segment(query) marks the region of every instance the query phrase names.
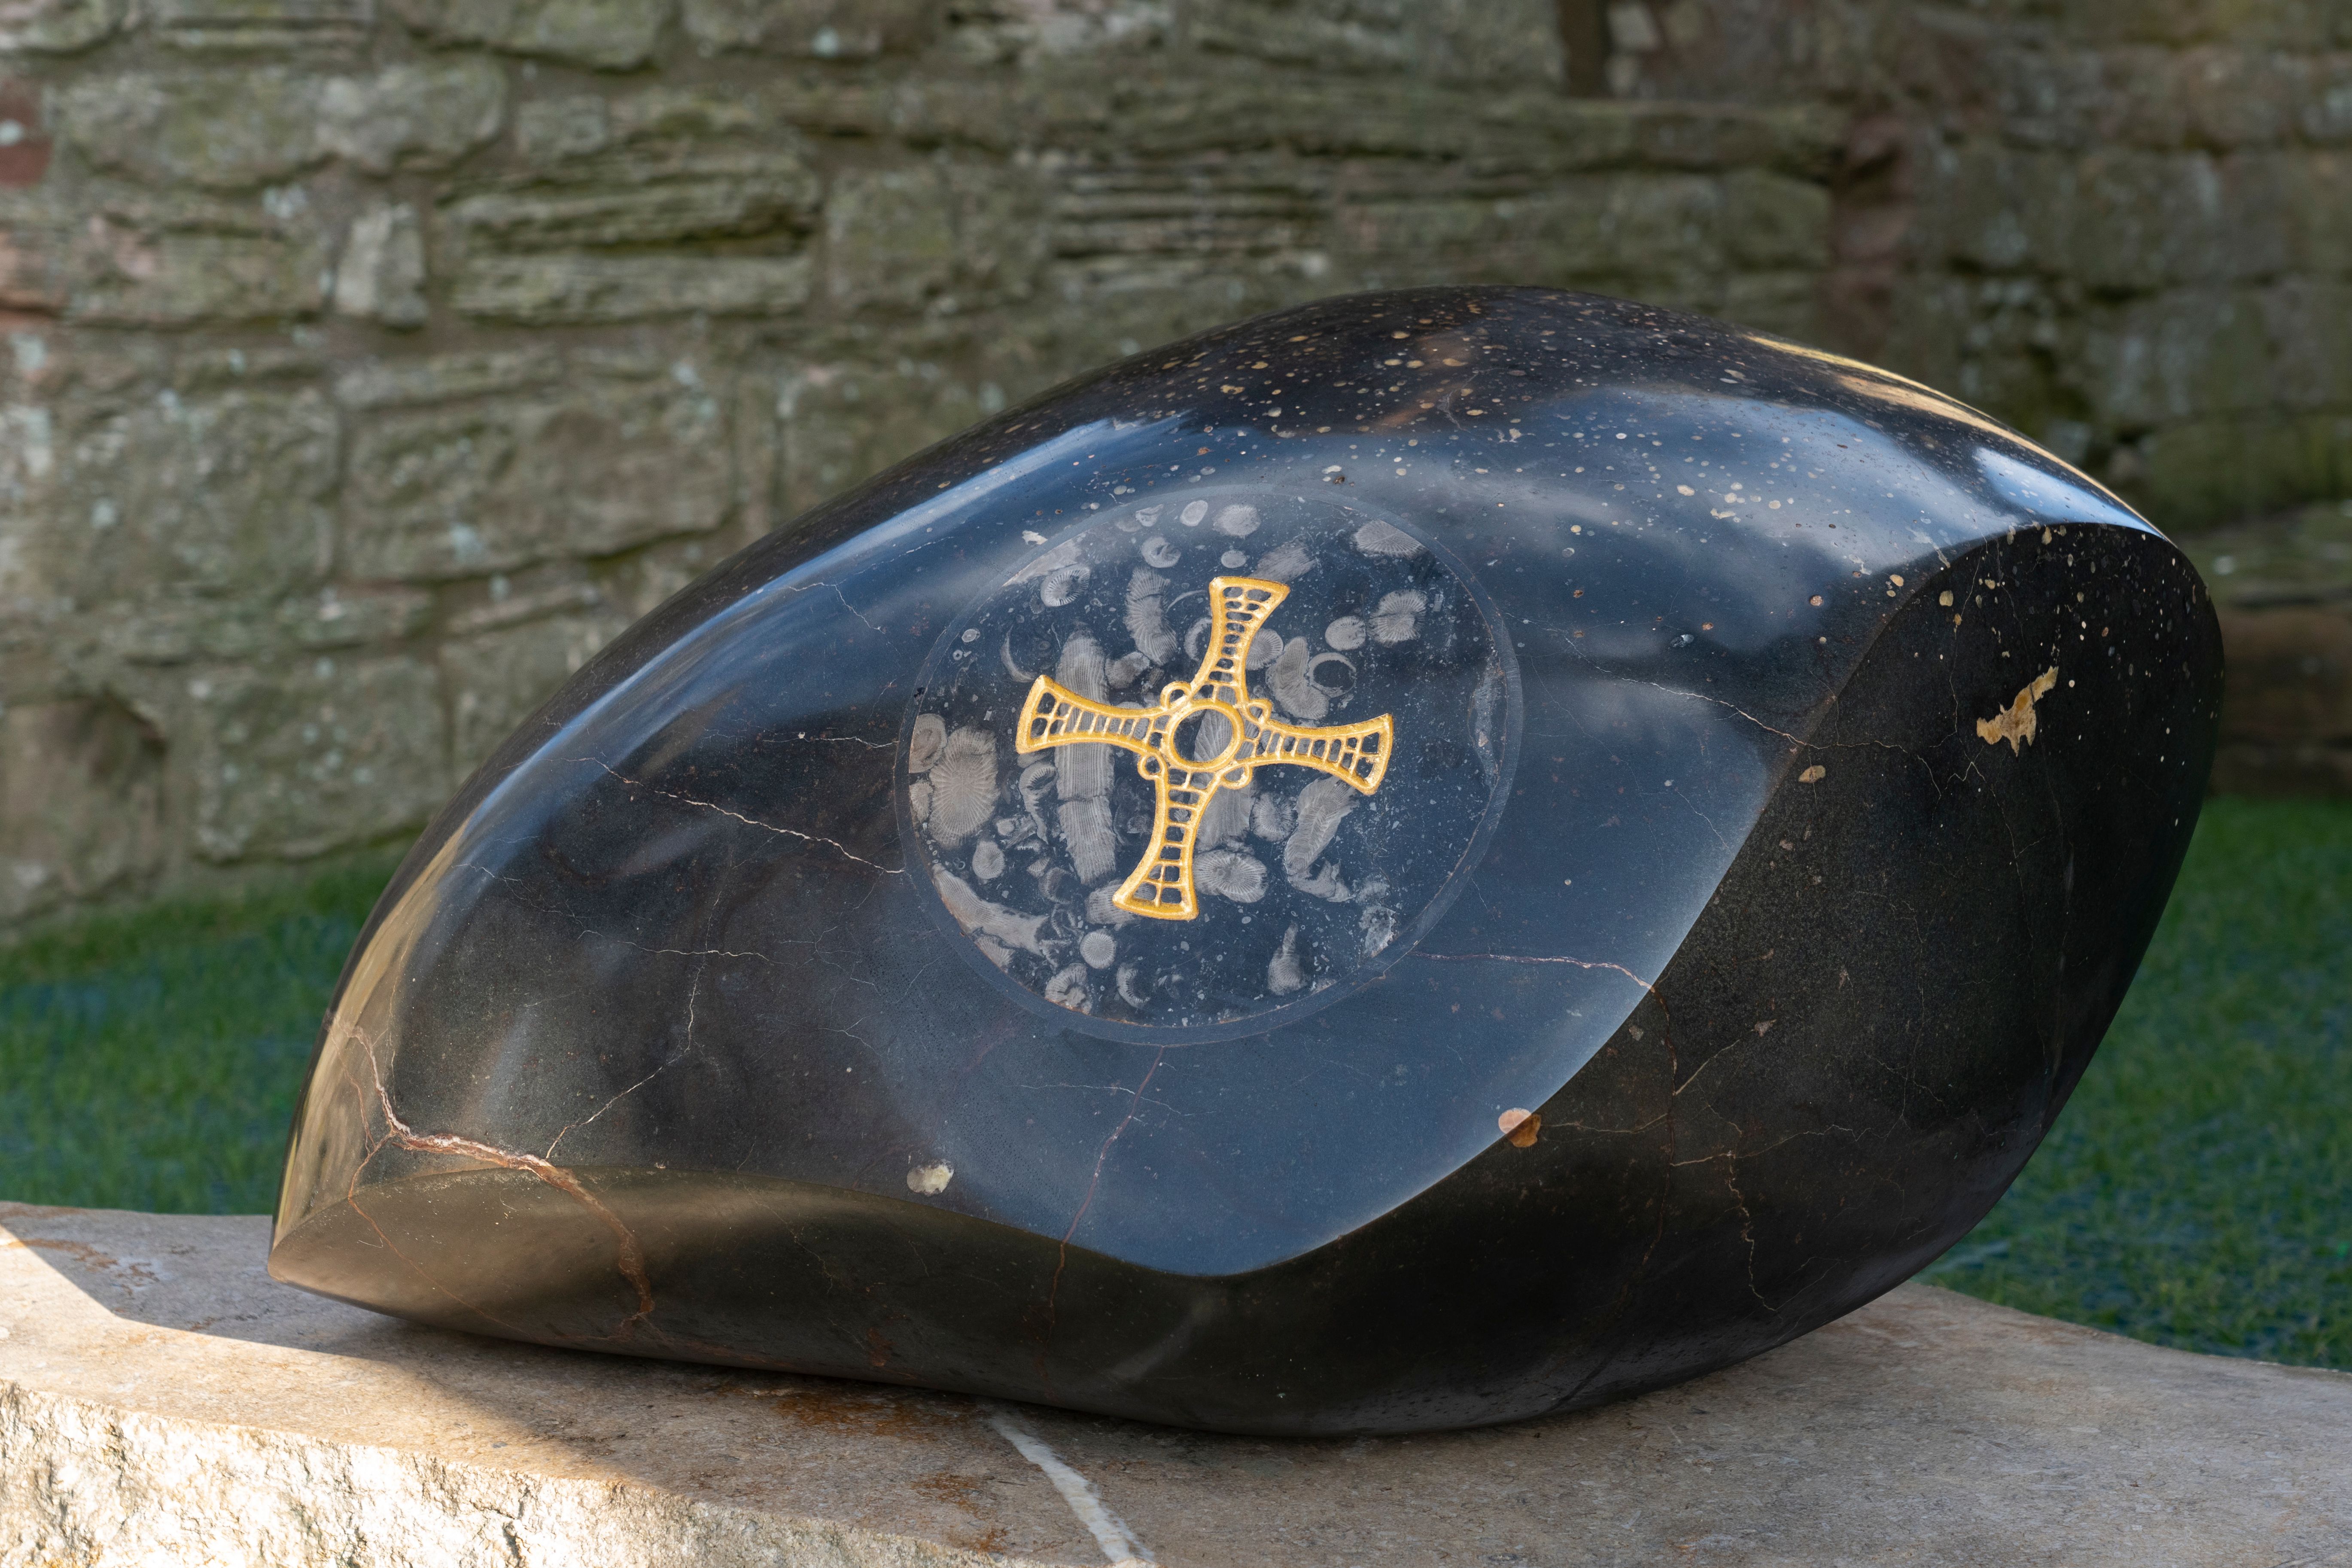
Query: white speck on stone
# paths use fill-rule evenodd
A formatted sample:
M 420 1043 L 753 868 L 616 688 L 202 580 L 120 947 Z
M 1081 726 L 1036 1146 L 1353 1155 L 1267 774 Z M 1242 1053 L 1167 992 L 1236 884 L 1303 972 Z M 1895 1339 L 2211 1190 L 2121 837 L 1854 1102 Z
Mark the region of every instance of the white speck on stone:
M 1005 866 L 1005 857 L 1000 845 L 992 839 L 982 838 L 974 847 L 971 863 L 974 877 L 982 882 L 991 881 L 1003 873 Z
M 1073 538 L 1034 558 L 1007 580 L 1007 586 L 1035 580 L 1074 567 L 1081 566 L 1079 540 Z M 1024 532 L 1024 541 L 1035 545 L 1045 542 L 1044 536 L 1030 532 Z
M 1117 942 L 1108 931 L 1095 930 L 1087 932 L 1079 944 L 1079 955 L 1089 967 L 1098 970 L 1108 968 L 1117 958 Z
M 925 773 L 938 762 L 945 748 L 947 732 L 941 715 L 928 713 L 917 716 L 909 738 L 907 764 L 909 773 Z
M 1267 982 L 1269 991 L 1277 996 L 1293 994 L 1305 987 L 1307 981 L 1306 970 L 1298 950 L 1298 925 L 1294 921 L 1289 926 L 1268 966 Z
M 1279 658 L 1273 663 L 1266 679 L 1267 689 L 1289 715 L 1310 723 L 1320 721 L 1328 714 L 1328 695 L 1307 678 L 1311 651 L 1305 637 L 1297 637 L 1286 644 Z
M 935 1195 L 947 1188 L 954 1173 L 952 1165 L 945 1161 L 914 1166 L 907 1173 L 907 1184 L 910 1191 L 925 1195 Z
M 1138 568 L 1130 577 L 1126 604 L 1125 625 L 1139 651 L 1152 662 L 1162 662 L 1175 656 L 1180 641 L 1166 625 L 1164 610 L 1165 579 L 1146 569 Z
M 1040 584 L 1039 592 L 1041 602 L 1047 607 L 1058 607 L 1068 605 L 1076 598 L 1090 574 L 1090 569 L 1083 564 L 1062 568 L 1046 575 Z
M 1384 521 L 1375 520 L 1365 524 L 1358 530 L 1353 538 L 1354 547 L 1362 553 L 1379 556 L 1408 556 L 1418 552 L 1423 546 L 1409 534 Z
M 929 827 L 935 841 L 946 848 L 959 846 L 992 816 L 1000 790 L 995 738 L 991 732 L 971 727 L 961 727 L 947 736 L 930 773 L 935 793 Z
M 1397 644 L 1412 640 L 1417 634 L 1417 616 L 1427 609 L 1427 597 L 1416 589 L 1385 594 L 1370 621 L 1370 631 L 1375 640 L 1382 644 Z
M 1215 850 L 1201 854 L 1195 865 L 1195 881 L 1202 889 L 1239 903 L 1255 903 L 1264 898 L 1268 879 L 1265 864 L 1244 851 Z
M 1046 1001 L 1055 1005 L 1083 1013 L 1091 1011 L 1092 994 L 1087 981 L 1087 972 L 1084 963 L 1070 965 L 1060 971 L 1047 982 L 1044 993 Z
M 934 882 L 951 916 L 976 942 L 986 937 L 1003 948 L 1022 950 L 1045 957 L 1046 949 L 1037 935 L 1047 916 L 1024 916 L 980 897 L 969 885 L 950 872 L 940 871 Z
M 1292 539 L 1260 557 L 1253 571 L 1253 575 L 1284 583 L 1292 583 L 1314 569 L 1317 563 L 1300 542 Z
M 1298 794 L 1295 828 L 1285 843 L 1283 859 L 1286 879 L 1294 886 L 1335 901 L 1344 901 L 1350 896 L 1332 868 L 1321 868 L 1331 875 L 1318 875 L 1317 862 L 1337 834 L 1342 819 L 1355 807 L 1360 798 L 1348 784 L 1335 778 L 1315 778 Z

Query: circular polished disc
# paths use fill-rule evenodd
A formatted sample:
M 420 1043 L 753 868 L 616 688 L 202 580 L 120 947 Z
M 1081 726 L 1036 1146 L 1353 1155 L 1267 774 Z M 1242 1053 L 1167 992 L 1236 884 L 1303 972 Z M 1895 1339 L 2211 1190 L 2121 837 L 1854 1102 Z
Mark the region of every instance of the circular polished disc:
M 950 946 L 1053 1024 L 1110 1038 L 1177 1046 L 1242 1037 L 1346 998 L 1385 971 L 1456 898 L 1506 795 L 1521 719 L 1515 661 L 1494 609 L 1443 547 L 1325 489 L 1312 496 L 1210 483 L 1167 500 L 1115 506 L 1060 531 L 949 627 L 925 666 L 903 736 L 902 839 L 929 885 Z

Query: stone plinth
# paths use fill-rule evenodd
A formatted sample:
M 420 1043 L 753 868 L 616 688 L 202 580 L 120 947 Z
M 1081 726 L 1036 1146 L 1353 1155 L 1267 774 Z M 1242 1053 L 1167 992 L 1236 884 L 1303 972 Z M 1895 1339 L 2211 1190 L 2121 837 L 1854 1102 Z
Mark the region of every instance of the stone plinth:
M 2352 1376 L 2182 1354 L 1909 1285 L 1829 1327 L 1737 1369 L 1599 1411 L 1433 1438 L 1295 1442 L 1225 1438 L 897 1389 L 549 1351 L 419 1329 L 276 1286 L 262 1270 L 267 1221 L 0 1206 L 0 1563 L 415 1564 L 1095 1564 L 1128 1559 L 1177 1565 L 1612 1564 L 1634 1563 L 2229 1565 L 2352 1563 Z

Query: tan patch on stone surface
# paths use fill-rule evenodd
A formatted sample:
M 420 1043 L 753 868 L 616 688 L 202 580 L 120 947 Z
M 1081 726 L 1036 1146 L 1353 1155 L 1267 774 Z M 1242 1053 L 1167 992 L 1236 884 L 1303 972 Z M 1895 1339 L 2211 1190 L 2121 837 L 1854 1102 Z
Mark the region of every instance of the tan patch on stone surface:
M 2057 673 L 2055 665 L 2021 689 L 2010 705 L 1990 720 L 1979 720 L 1976 724 L 1977 734 L 1990 745 L 1996 745 L 2006 740 L 2015 755 L 2035 737 L 2037 726 L 2035 703 L 2055 687 Z

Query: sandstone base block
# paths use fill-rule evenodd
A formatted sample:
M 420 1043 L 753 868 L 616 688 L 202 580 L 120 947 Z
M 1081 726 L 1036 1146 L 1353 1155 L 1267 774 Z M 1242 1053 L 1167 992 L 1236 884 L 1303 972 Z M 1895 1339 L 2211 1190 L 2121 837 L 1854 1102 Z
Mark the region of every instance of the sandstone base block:
M 2174 1352 L 1913 1285 L 1742 1367 L 1600 1410 L 1464 1433 L 1396 1439 L 1275 1442 L 1222 1437 L 907 1390 L 551 1351 L 423 1329 L 289 1290 L 263 1272 L 268 1221 L 0 1205 L 0 1565 L 276 1565 L 671 1564 L 923 1568 L 1131 1563 L 1394 1568 L 1432 1564 L 2001 1564 L 2210 1568 L 2352 1563 L 2352 1375 Z

